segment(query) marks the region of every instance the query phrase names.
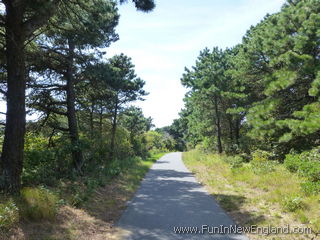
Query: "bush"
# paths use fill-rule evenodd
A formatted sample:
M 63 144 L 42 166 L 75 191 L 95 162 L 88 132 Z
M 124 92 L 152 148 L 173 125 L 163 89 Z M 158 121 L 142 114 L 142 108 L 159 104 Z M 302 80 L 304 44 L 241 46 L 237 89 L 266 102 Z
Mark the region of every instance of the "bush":
M 287 169 L 291 172 L 293 173 L 298 171 L 299 168 L 301 163 L 300 156 L 297 154 L 288 154 L 285 159 L 284 164 Z
M 307 178 L 309 181 L 314 182 L 320 182 L 320 161 L 316 162 L 314 161 L 301 161 L 301 162 L 300 166 L 298 170 L 298 174 L 302 176 Z
M 310 151 L 306 151 L 299 154 L 291 154 L 293 153 L 286 155 L 286 157 L 284 163 L 287 168 L 292 172 L 297 172 L 302 176 L 307 177 L 310 181 L 315 182 L 320 181 L 320 154 L 319 149 L 314 149 Z
M 272 172 L 275 170 L 275 166 L 278 164 L 274 161 L 272 161 L 273 154 L 269 152 L 261 150 L 257 150 L 252 153 L 252 158 L 251 165 L 254 172 L 254 173 L 259 174 L 263 174 L 267 173 Z
M 62 136 L 54 136 L 51 140 L 54 146 L 48 147 L 48 138 L 39 134 L 35 134 L 29 133 L 26 135 L 24 157 L 24 167 L 22 175 L 22 181 L 24 185 L 40 185 L 44 184 L 49 186 L 53 186 L 56 182 L 59 179 L 66 176 L 70 172 L 69 170 L 71 163 L 71 153 L 72 145 L 70 144 L 68 139 Z
M 315 195 L 319 193 L 320 193 L 320 183 L 318 182 L 310 182 L 308 181 L 301 184 L 302 191 L 308 195 Z
M 76 207 L 81 207 L 85 201 L 86 202 L 89 199 L 90 195 L 86 185 L 82 183 L 79 182 L 79 183 L 75 185 L 71 185 L 70 190 L 69 188 L 69 193 L 72 193 L 68 195 L 67 199 L 66 199 L 69 204 Z
M 15 203 L 11 200 L 10 200 L 5 203 L 1 204 L 0 205 L 0 230 L 8 230 L 16 224 L 19 220 L 19 210 Z
M 316 194 L 320 192 L 320 154 L 319 149 L 314 149 L 310 151 L 307 151 L 297 154 L 292 153 L 287 155 L 286 156 L 284 163 L 287 169 L 292 172 L 297 172 L 299 176 L 305 177 L 308 181 L 301 185 L 304 192 L 308 194 Z
M 197 143 L 196 149 L 198 149 L 203 153 L 208 153 L 215 152 L 216 150 L 216 146 L 214 138 L 210 137 L 204 137 L 200 143 L 198 145 Z
M 105 171 L 106 176 L 111 177 L 119 175 L 122 172 L 121 163 L 119 160 L 114 160 L 116 161 L 112 161 L 111 163 L 106 166 Z
M 241 168 L 242 167 L 244 162 L 246 162 L 241 156 L 237 155 L 235 156 L 233 156 L 223 157 L 223 160 L 229 164 L 230 164 L 231 169 Z
M 57 196 L 48 190 L 43 188 L 25 188 L 21 190 L 21 216 L 27 219 L 36 220 L 43 220 L 41 219 L 53 220 L 56 214 L 58 206 L 58 200 Z
M 257 151 L 252 152 L 252 161 L 258 163 L 264 163 L 272 159 L 273 155 L 273 154 L 267 151 L 259 150 L 255 150 Z
M 303 202 L 301 197 L 297 196 L 288 196 L 283 200 L 282 205 L 285 211 L 293 212 L 299 209 L 303 208 Z

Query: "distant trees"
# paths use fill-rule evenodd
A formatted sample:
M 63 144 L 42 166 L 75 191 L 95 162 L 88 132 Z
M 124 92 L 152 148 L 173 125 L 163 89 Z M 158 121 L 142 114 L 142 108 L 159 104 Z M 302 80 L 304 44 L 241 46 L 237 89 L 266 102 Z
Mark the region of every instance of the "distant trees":
M 71 1 L 60 0 L 54 1 L 20 1 L 16 0 L 10 1 L 3 0 L 0 5 L 4 8 L 1 12 L 0 24 L 3 29 L 3 48 L 6 54 L 2 54 L 2 76 L 5 80 L 1 91 L 5 96 L 7 103 L 7 108 L 4 138 L 0 166 L 0 190 L 11 193 L 18 193 L 21 182 L 20 178 L 23 167 L 24 143 L 26 120 L 26 88 L 33 93 L 29 107 L 45 112 L 48 118 L 44 118 L 58 129 L 69 131 L 70 139 L 74 146 L 72 153 L 75 167 L 79 172 L 83 163 L 83 156 L 78 147 L 79 133 L 76 113 L 77 107 L 77 84 L 83 80 L 81 75 L 82 67 L 91 62 L 97 61 L 102 54 L 95 50 L 100 47 L 106 47 L 113 41 L 117 40 L 117 36 L 114 32 L 118 17 L 116 10 L 116 2 L 111 0 Z M 153 0 L 133 0 L 136 8 L 142 11 L 149 11 L 156 7 Z M 67 116 L 68 128 L 57 124 L 57 115 Z M 120 3 L 127 2 L 121 0 Z
M 204 137 L 208 138 L 216 142 L 216 148 L 219 153 L 223 153 L 223 142 L 228 143 L 228 147 L 239 142 L 240 123 L 242 118 L 240 112 L 236 109 L 240 108 L 242 95 L 239 91 L 239 85 L 228 72 L 232 65 L 230 60 L 234 55 L 235 50 L 229 50 L 223 51 L 215 47 L 211 52 L 207 49 L 201 52 L 196 62 L 196 66 L 191 70 L 187 69 L 181 80 L 183 85 L 190 89 L 185 99 L 187 108 L 190 108 L 187 118 L 189 127 L 199 138 Z M 215 136 L 215 140 L 211 137 Z
M 209 128 L 206 127 L 201 130 L 212 136 L 213 132 L 216 137 L 217 147 L 219 153 L 222 153 L 223 149 L 222 142 L 222 115 L 226 102 L 223 98 L 223 94 L 227 91 L 229 81 L 224 73 L 227 69 L 226 54 L 217 48 L 214 48 L 212 52 L 207 49 L 201 52 L 196 63 L 196 65 L 191 71 L 187 69 L 181 81 L 183 85 L 191 89 L 190 93 L 192 96 L 192 106 L 194 110 L 194 114 L 201 114 L 210 124 L 216 126 L 213 128 Z
M 108 92 L 101 100 L 105 102 L 104 106 L 109 112 L 111 116 L 111 124 L 112 128 L 111 135 L 110 156 L 111 160 L 114 157 L 115 141 L 116 132 L 118 120 L 118 116 L 124 109 L 127 104 L 134 101 L 139 100 L 143 100 L 143 96 L 148 95 L 143 89 L 145 82 L 141 79 L 137 77 L 134 70 L 134 66 L 131 62 L 131 59 L 126 56 L 122 54 L 121 55 L 117 55 L 109 59 L 107 63 L 103 63 L 93 67 L 90 71 L 96 71 L 93 74 L 97 81 L 103 81 L 104 87 Z
M 241 44 L 232 49 L 221 50 L 214 48 L 211 52 L 207 49 L 203 50 L 197 60 L 195 65 L 191 70 L 187 69 L 181 80 L 182 84 L 190 89 L 185 98 L 187 115 L 183 118 L 187 120 L 189 141 L 215 142 L 217 152 L 228 151 L 247 151 L 258 148 L 269 150 L 282 157 L 292 149 L 299 151 L 319 145 L 320 127 L 319 116 L 320 112 L 319 103 L 319 46 L 320 2 L 313 0 L 304 1 L 288 1 L 283 7 L 281 12 L 268 16 L 256 26 L 251 28 L 244 37 Z
M 152 119 L 151 117 L 146 118 L 143 114 L 142 110 L 139 108 L 132 106 L 122 111 L 120 116 L 119 117 L 119 124 L 123 127 L 124 127 L 129 130 L 130 141 L 132 144 L 134 153 L 137 155 L 143 156 L 147 154 L 145 133 L 149 132 L 153 126 Z

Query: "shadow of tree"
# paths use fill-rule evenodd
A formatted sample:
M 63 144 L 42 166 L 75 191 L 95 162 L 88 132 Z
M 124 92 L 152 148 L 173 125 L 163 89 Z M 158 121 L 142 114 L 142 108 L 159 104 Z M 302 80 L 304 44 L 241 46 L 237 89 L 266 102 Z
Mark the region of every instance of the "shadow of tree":
M 212 194 L 212 195 L 217 201 L 223 209 L 224 209 L 228 212 L 230 216 L 232 216 L 235 221 L 238 222 L 244 223 L 245 226 L 250 225 L 255 225 L 260 223 L 266 220 L 264 216 L 255 212 L 251 212 L 243 210 L 243 207 L 242 207 L 246 200 L 247 199 L 243 196 L 239 195 L 225 194 Z
M 246 201 L 245 197 L 234 195 L 211 195 L 206 192 L 200 184 L 195 181 L 192 173 L 185 171 L 167 170 L 165 164 L 169 162 L 165 159 L 161 159 L 157 164 L 157 168 L 150 169 L 140 188 L 136 193 L 130 204 L 134 205 L 131 211 L 134 211 L 138 218 L 132 222 L 120 224 L 123 229 L 127 229 L 131 235 L 134 231 L 135 239 L 144 239 L 146 230 L 155 239 L 186 239 L 185 236 L 174 234 L 172 230 L 174 226 L 201 226 L 201 224 L 206 224 L 212 226 L 218 226 L 223 225 L 227 226 L 235 224 L 220 207 L 217 203 L 217 200 L 224 209 L 232 212 L 231 216 L 239 215 L 249 221 L 253 221 L 257 223 L 264 220 L 262 216 L 258 216 L 254 213 L 240 211 L 242 204 Z M 112 239 L 116 229 L 112 226 L 118 222 L 120 216 L 127 205 L 127 201 L 134 195 L 134 188 L 128 188 L 128 182 L 138 180 L 132 176 L 128 178 L 117 176 L 111 183 L 104 187 L 97 190 L 86 206 L 82 209 L 77 209 L 69 207 L 63 207 L 60 211 L 55 222 L 23 223 L 19 228 L 20 233 L 16 234 L 20 238 L 13 238 L 16 240 L 37 239 L 46 240 L 99 240 Z M 214 239 L 240 239 L 238 235 L 230 236 L 218 235 Z M 198 239 L 199 235 L 191 235 L 187 239 Z M 212 239 L 210 235 L 205 236 L 203 234 L 200 239 Z
M 101 220 L 92 216 L 85 211 L 80 209 L 77 209 L 65 206 L 60 209 L 55 221 L 22 222 L 16 227 L 12 233 L 10 239 L 10 234 L 7 235 L 8 239 L 21 240 L 75 240 L 73 239 L 82 240 L 99 240 L 112 239 L 111 235 L 113 232 L 112 226 L 110 223 Z

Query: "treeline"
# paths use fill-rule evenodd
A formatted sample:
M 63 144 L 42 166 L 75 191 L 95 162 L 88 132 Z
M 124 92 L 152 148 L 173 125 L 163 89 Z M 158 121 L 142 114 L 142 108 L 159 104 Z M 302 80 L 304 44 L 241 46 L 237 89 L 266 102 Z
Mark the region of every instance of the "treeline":
M 120 38 L 115 31 L 119 18 L 117 5 L 127 1 L 100 0 L 82 1 L 47 0 L 29 1 L 8 1 L 2 0 L 0 14 L 1 37 L 0 74 L 1 78 L 0 87 L 2 98 L 8 104 L 1 130 L 2 149 L 0 165 L 0 192 L 19 193 L 21 185 L 40 184 L 46 183 L 53 185 L 56 179 L 77 175 L 82 176 L 94 169 L 106 168 L 114 161 L 135 156 L 146 156 L 153 147 L 145 135 L 152 127 L 152 119 L 144 117 L 140 108 L 129 106 L 132 102 L 143 99 L 148 93 L 143 89 L 145 82 L 136 75 L 131 59 L 123 54 L 117 55 L 108 59 L 104 55 L 108 46 Z M 152 0 L 132 0 L 138 10 L 149 12 L 156 6 Z M 26 114 L 37 116 L 37 120 L 26 123 Z
M 175 126 L 180 126 L 178 133 L 184 137 L 180 138 L 191 148 L 201 143 L 203 148 L 233 154 L 242 153 L 249 154 L 257 150 L 262 150 L 269 153 L 270 158 L 282 161 L 288 153 L 307 151 L 320 145 L 320 18 L 320 2 L 316 0 L 288 0 L 283 6 L 280 12 L 272 15 L 268 15 L 258 24 L 250 28 L 245 35 L 241 44 L 234 47 L 223 50 L 216 47 L 211 50 L 207 48 L 202 51 L 196 61 L 195 65 L 190 69 L 186 68 L 181 81 L 183 86 L 189 89 L 185 97 L 185 107 L 180 114 L 181 118 L 176 121 Z

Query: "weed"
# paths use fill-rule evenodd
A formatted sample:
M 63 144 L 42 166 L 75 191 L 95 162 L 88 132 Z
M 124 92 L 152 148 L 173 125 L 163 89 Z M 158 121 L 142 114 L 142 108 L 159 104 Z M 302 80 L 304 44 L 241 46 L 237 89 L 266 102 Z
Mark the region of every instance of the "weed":
M 300 222 L 304 224 L 305 224 L 309 223 L 309 219 L 308 218 L 305 214 L 300 208 L 297 212 L 297 216 Z
M 15 203 L 14 204 L 13 200 L 10 200 L 2 204 L 0 204 L 0 230 L 7 230 L 9 229 L 16 224 L 19 220 L 19 210 Z
M 308 195 L 315 195 L 319 193 L 320 193 L 320 182 L 310 182 L 308 181 L 303 183 L 302 182 L 301 187 L 304 193 L 306 193 Z
M 283 201 L 282 204 L 283 207 L 285 211 L 293 212 L 299 209 L 302 209 L 303 205 L 303 202 L 301 197 L 297 196 L 286 196 Z

